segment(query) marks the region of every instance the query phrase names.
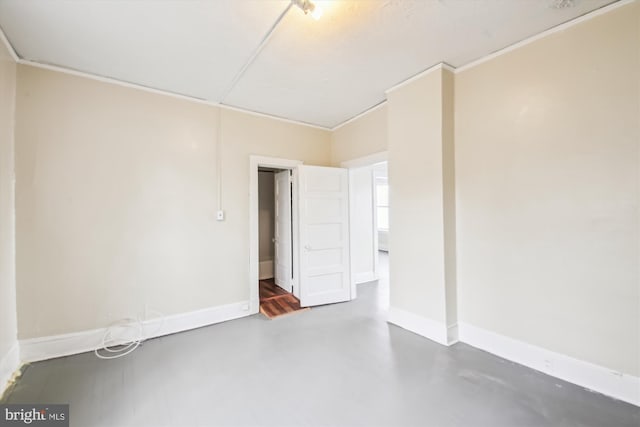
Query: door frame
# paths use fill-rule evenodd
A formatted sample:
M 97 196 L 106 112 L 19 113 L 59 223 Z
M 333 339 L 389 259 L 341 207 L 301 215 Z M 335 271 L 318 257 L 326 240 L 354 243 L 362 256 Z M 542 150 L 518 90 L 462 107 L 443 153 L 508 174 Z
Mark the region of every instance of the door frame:
M 272 241 L 273 253 L 273 278 L 276 285 L 291 293 L 293 292 L 293 225 L 293 213 L 292 174 L 291 170 L 285 169 L 272 173 L 273 177 L 274 203 L 273 217 L 274 237 Z M 285 262 L 287 269 L 281 273 L 280 268 L 280 264 L 285 256 L 289 259 Z M 281 216 L 286 219 L 284 227 L 280 227 Z M 287 249 L 284 256 L 277 255 L 282 252 L 283 246 Z
M 292 198 L 292 215 L 291 219 L 292 225 L 292 264 L 294 271 L 292 282 L 295 291 L 299 292 L 298 267 L 298 228 L 297 224 L 298 218 L 298 204 L 296 176 L 296 167 L 304 162 L 296 160 L 255 155 L 250 155 L 249 162 L 249 256 L 249 314 L 258 314 L 260 305 L 259 298 L 259 220 L 258 213 L 259 207 L 258 190 L 258 167 L 263 167 L 292 170 L 293 185 Z
M 388 151 L 383 151 L 372 154 L 347 161 L 341 162 L 340 167 L 350 169 L 348 170 L 371 166 L 384 162 L 388 162 Z M 376 251 L 378 248 L 378 237 L 376 212 L 375 181 L 375 177 L 372 176 L 373 194 L 373 204 L 372 208 L 374 213 L 373 222 L 373 227 L 374 245 Z M 350 253 L 351 287 L 351 300 L 357 298 L 357 284 L 355 278 L 354 257 Z M 351 171 L 349 177 L 350 203 L 350 222 L 353 223 L 351 203 L 353 191 L 352 186 Z M 374 272 L 377 277 L 378 274 L 378 262 L 377 255 L 374 259 Z M 353 228 L 350 226 L 350 238 L 352 242 L 354 241 Z M 350 250 L 354 246 L 350 245 Z

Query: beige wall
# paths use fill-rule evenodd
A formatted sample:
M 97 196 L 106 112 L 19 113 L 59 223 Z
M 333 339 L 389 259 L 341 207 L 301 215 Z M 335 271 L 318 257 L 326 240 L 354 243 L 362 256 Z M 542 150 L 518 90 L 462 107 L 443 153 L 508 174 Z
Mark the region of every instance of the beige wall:
M 387 150 L 387 107 L 385 103 L 355 120 L 340 127 L 333 132 L 331 136 L 331 159 L 332 165 L 337 166 L 342 162 L 359 158 L 372 154 L 382 152 Z
M 222 195 L 226 221 L 216 222 L 216 142 L 218 108 L 27 66 L 18 66 L 16 142 L 18 327 L 21 339 L 103 327 L 115 319 L 142 313 L 145 305 L 168 315 L 249 299 L 249 154 L 298 159 L 310 164 L 330 164 L 330 135 L 326 131 L 222 109 Z
M 446 325 L 446 313 L 444 240 L 443 179 L 443 70 L 437 69 L 413 81 L 388 93 L 388 144 L 390 200 L 390 306 Z
M 455 108 L 454 110 L 455 77 L 453 71 L 446 69 L 442 69 L 442 93 L 441 97 L 442 113 L 441 121 L 442 133 L 442 186 L 443 198 L 442 202 L 443 218 L 442 232 L 444 243 L 445 290 L 446 308 L 446 323 L 448 327 L 454 327 L 458 322 L 457 309 L 457 277 L 456 254 L 456 210 L 455 167 L 454 122 Z M 451 340 L 457 340 L 457 333 L 454 332 Z
M 456 160 L 459 308 L 462 321 L 558 352 L 636 376 L 640 374 L 639 216 L 640 66 L 640 3 L 636 2 L 532 43 L 456 75 Z
M 7 356 L 12 348 L 17 342 L 15 263 L 15 214 L 14 191 L 14 124 L 16 77 L 16 65 L 2 42 L 0 42 L 0 395 L 4 389 L 4 381 L 15 367 Z

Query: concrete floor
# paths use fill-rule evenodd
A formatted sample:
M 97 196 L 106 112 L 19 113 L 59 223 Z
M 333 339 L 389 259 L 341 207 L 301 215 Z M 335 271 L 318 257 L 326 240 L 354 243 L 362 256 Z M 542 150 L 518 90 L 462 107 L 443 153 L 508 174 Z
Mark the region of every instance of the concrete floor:
M 352 302 L 321 307 L 280 319 L 268 320 L 259 315 L 148 341 L 132 355 L 118 360 L 104 361 L 89 353 L 31 364 L 8 398 L 8 403 L 70 403 L 71 426 L 494 426 L 640 426 L 640 408 L 614 400 L 502 359 L 464 344 L 447 348 L 385 322 L 388 280 L 385 276 L 381 282 L 359 285 L 359 298 Z M 384 255 L 381 261 L 383 269 L 387 261 Z

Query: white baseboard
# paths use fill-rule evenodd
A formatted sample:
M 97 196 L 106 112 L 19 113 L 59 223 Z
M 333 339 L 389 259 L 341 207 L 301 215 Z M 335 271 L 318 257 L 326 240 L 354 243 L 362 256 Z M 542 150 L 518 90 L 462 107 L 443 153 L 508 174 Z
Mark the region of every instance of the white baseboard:
M 266 261 L 260 261 L 259 264 L 259 279 L 262 280 L 272 278 L 274 277 L 274 264 L 273 260 L 268 260 Z
M 415 314 L 395 307 L 390 307 L 388 314 L 388 322 L 396 325 L 424 337 L 443 345 L 448 345 L 447 332 L 447 328 L 445 324 Z
M 459 323 L 459 335 L 460 341 L 517 363 L 589 389 L 635 405 L 640 407 L 640 378 L 630 375 L 614 371 L 604 367 L 541 348 L 497 333 L 464 323 Z
M 13 374 L 20 368 L 19 345 L 17 340 L 8 351 L 6 354 L 4 354 L 0 360 L 0 397 L 4 393 L 9 381 L 13 376 Z
M 102 328 L 66 334 L 19 340 L 20 356 L 21 362 L 31 362 L 38 361 L 92 351 L 100 347 L 106 328 Z M 146 339 L 157 337 L 210 325 L 247 316 L 249 315 L 249 301 L 234 303 L 185 313 L 146 320 L 142 322 Z
M 354 276 L 354 280 L 356 284 L 366 283 L 369 282 L 373 281 L 378 280 L 378 276 L 375 272 L 371 271 L 370 272 L 358 273 L 357 272 Z

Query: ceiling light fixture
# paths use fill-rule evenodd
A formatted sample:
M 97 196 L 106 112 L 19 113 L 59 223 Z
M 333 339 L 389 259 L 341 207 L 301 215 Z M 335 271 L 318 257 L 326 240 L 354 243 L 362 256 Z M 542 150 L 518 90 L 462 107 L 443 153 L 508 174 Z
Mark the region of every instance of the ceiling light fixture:
M 292 2 L 302 10 L 306 14 L 304 15 L 310 14 L 313 19 L 318 20 L 320 19 L 323 13 L 322 8 L 314 3 L 310 0 L 292 0 Z

